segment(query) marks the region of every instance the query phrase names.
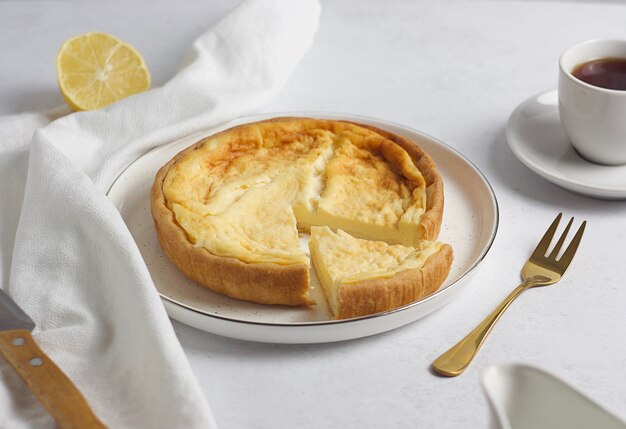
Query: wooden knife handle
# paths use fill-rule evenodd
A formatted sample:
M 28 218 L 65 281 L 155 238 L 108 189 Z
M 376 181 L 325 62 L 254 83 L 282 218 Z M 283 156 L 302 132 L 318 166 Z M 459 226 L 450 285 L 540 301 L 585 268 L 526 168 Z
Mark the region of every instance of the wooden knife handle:
M 11 365 L 27 384 L 33 393 L 49 412 L 62 429 L 95 428 L 107 428 L 104 424 L 97 418 L 78 389 L 59 367 L 41 350 L 28 330 L 12 330 L 10 331 L 0 331 L 0 351 Z

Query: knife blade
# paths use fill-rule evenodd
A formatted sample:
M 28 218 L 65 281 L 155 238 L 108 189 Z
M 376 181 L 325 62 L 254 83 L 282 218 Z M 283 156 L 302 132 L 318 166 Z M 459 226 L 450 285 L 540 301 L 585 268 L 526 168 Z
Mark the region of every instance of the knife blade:
M 10 364 L 26 383 L 30 389 L 52 416 L 62 429 L 93 428 L 107 428 L 104 424 L 97 418 L 81 393 L 67 376 L 41 349 L 31 334 L 36 325 L 34 321 L 16 304 L 10 296 L 0 289 L 0 351 Z
M 1 289 L 0 288 L 0 331 L 22 329 L 32 332 L 36 325 L 34 321 Z

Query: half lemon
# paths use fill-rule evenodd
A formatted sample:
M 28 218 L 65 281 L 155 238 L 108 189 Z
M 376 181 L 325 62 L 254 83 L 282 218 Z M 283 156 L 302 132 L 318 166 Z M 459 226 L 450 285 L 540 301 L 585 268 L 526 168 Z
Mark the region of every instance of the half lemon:
M 76 110 L 92 110 L 101 108 L 129 96 L 149 89 L 151 81 L 150 74 L 140 53 L 132 46 L 108 34 L 97 32 L 92 32 L 76 36 L 66 41 L 61 47 L 57 56 L 56 65 L 60 91 L 67 102 Z

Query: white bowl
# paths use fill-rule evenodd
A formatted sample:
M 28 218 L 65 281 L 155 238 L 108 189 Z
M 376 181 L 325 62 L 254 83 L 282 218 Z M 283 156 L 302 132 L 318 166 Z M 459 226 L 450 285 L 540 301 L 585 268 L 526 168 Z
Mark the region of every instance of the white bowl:
M 482 385 L 491 406 L 493 427 L 505 429 L 539 428 L 562 429 L 626 429 L 626 422 L 592 400 L 579 391 L 550 373 L 531 366 L 520 364 L 511 364 L 499 366 L 491 366 L 482 372 Z

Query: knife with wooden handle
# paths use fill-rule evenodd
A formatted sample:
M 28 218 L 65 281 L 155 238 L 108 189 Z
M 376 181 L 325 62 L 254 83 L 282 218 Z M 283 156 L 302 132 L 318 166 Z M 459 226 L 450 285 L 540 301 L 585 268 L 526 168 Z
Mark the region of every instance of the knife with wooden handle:
M 104 424 L 96 417 L 83 396 L 77 388 L 67 376 L 40 348 L 30 333 L 36 327 L 34 322 L 5 292 L 0 289 L 0 351 L 15 370 L 27 384 L 33 393 L 48 411 L 62 429 L 95 428 L 107 428 Z

